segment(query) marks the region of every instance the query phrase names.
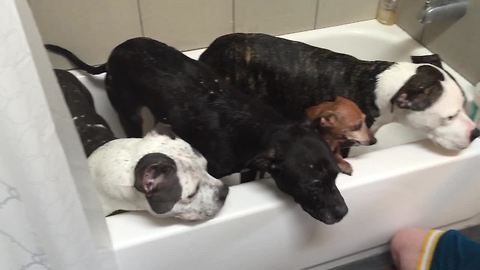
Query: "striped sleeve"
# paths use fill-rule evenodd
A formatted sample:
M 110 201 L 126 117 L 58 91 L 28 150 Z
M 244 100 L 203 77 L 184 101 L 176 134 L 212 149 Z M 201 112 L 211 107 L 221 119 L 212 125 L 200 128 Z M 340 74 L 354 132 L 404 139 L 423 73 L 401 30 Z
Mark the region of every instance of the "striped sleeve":
M 430 268 L 434 252 L 437 245 L 438 241 L 442 235 L 443 235 L 444 231 L 438 230 L 430 230 L 428 234 L 425 238 L 423 244 L 416 270 L 429 270 Z

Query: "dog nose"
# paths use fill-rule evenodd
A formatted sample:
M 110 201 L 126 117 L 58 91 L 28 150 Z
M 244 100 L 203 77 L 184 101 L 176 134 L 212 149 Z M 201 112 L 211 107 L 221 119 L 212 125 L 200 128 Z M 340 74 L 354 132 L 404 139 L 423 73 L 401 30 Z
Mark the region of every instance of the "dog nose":
M 377 143 L 377 139 L 374 137 L 372 137 L 370 141 L 369 145 L 373 145 Z
M 480 130 L 476 128 L 474 129 L 473 129 L 470 135 L 470 141 L 472 141 L 476 138 L 480 136 Z
M 348 213 L 348 207 L 345 205 L 339 205 L 341 206 L 337 206 L 334 208 L 334 212 L 337 219 L 340 220 Z
M 219 189 L 218 194 L 218 200 L 223 202 L 224 201 L 225 201 L 227 196 L 229 192 L 229 190 L 228 186 L 225 185 L 221 185 L 223 186 Z
M 336 223 L 342 220 L 344 216 L 348 213 L 348 207 L 345 205 L 340 205 L 334 207 L 327 211 L 323 211 L 318 218 L 314 216 L 315 218 L 320 220 L 326 224 L 329 225 Z

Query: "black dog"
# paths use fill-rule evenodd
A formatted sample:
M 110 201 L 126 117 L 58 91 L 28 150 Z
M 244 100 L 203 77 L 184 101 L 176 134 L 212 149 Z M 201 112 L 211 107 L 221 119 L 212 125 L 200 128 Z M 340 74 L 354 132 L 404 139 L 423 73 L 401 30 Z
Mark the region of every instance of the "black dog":
M 108 142 L 116 139 L 107 122 L 99 115 L 95 111 L 93 98 L 88 90 L 74 75 L 67 71 L 55 69 L 54 71 L 66 102 L 81 140 L 85 153 L 87 157 L 98 148 Z
M 460 150 L 468 146 L 480 133 L 463 109 L 465 99 L 459 86 L 452 77 L 442 68 L 440 58 L 436 55 L 412 58 L 414 62 L 362 61 L 352 56 L 294 41 L 262 34 L 250 34 L 234 33 L 217 38 L 200 57 L 200 61 L 209 65 L 223 78 L 245 91 L 250 95 L 261 98 L 288 118 L 295 120 L 303 119 L 306 108 L 316 105 L 324 101 L 332 101 L 337 96 L 342 96 L 354 101 L 366 115 L 366 124 L 375 132 L 380 126 L 393 122 L 398 122 L 424 132 L 434 141 L 447 149 Z
M 376 81 L 367 79 L 366 72 L 382 72 L 394 63 L 388 62 L 376 62 L 365 70 L 359 69 L 356 65 L 355 58 L 349 55 L 339 54 L 305 44 L 263 34 L 247 34 L 237 33 L 225 35 L 216 39 L 198 59 L 208 65 L 226 79 L 251 95 L 260 98 L 290 119 L 297 120 L 305 119 L 305 109 L 324 101 L 333 101 L 338 96 L 344 96 L 354 101 L 366 115 L 367 126 L 371 126 L 374 117 L 378 116 L 378 110 L 374 103 L 374 93 L 367 90 L 375 86 Z
M 231 87 L 218 77 L 206 66 L 187 57 L 175 49 L 157 41 L 146 38 L 134 38 L 119 45 L 112 52 L 107 63 L 99 67 L 88 66 L 65 49 L 49 45 L 47 49 L 66 56 L 75 64 L 92 73 L 106 72 L 106 87 L 113 106 L 118 112 L 123 125 L 129 136 L 140 136 L 142 119 L 139 115 L 140 108 L 145 105 L 151 110 L 157 121 L 164 120 L 170 123 L 177 134 L 198 149 L 208 159 L 208 171 L 215 177 L 222 177 L 249 167 L 269 172 L 281 190 L 291 195 L 310 215 L 328 224 L 339 222 L 349 210 L 335 184 L 335 180 L 339 169 L 327 144 L 309 124 L 290 123 L 271 108 Z

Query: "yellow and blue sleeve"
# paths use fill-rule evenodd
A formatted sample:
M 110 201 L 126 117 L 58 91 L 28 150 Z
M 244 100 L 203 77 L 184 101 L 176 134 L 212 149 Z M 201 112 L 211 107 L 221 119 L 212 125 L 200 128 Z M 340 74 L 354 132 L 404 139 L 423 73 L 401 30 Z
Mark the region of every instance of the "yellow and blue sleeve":
M 432 259 L 439 240 L 442 235 L 443 235 L 444 231 L 438 230 L 430 230 L 428 234 L 425 238 L 423 244 L 420 257 L 417 266 L 416 270 L 430 270 Z
M 438 230 L 431 230 L 424 240 L 421 254 L 417 266 L 417 270 L 480 270 L 480 244 L 471 240 L 455 230 L 450 230 L 445 232 Z

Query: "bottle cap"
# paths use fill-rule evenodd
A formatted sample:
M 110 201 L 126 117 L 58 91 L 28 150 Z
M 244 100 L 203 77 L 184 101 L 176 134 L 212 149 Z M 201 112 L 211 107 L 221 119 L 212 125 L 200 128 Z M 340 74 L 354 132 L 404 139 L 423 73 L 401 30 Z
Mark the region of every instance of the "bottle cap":
M 388 10 L 394 10 L 396 8 L 398 1 L 399 0 L 383 0 L 382 3 L 383 9 Z

